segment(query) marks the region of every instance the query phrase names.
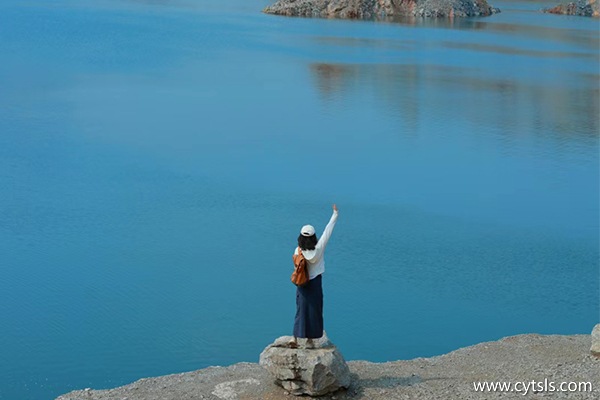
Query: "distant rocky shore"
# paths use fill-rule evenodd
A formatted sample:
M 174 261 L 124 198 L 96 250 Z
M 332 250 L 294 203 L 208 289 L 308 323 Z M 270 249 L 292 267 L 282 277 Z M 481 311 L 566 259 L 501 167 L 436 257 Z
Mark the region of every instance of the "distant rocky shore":
M 351 380 L 349 387 L 318 398 L 326 400 L 340 400 L 361 399 L 368 400 L 421 399 L 489 399 L 493 398 L 514 399 L 532 398 L 573 399 L 598 399 L 600 388 L 600 343 L 600 324 L 591 335 L 546 335 L 530 334 L 507 337 L 495 342 L 487 342 L 464 348 L 440 356 L 382 363 L 373 363 L 365 361 L 351 361 L 347 363 Z M 211 367 L 196 371 L 160 377 L 143 379 L 125 386 L 108 390 L 79 390 L 60 396 L 56 400 L 169 400 L 201 399 L 222 400 L 278 400 L 295 398 L 286 389 L 274 384 L 274 378 L 263 366 L 253 363 L 241 363 L 226 367 Z M 546 389 L 549 382 L 591 382 L 593 391 L 552 392 L 538 389 L 525 396 L 518 392 L 477 392 L 474 388 L 474 382 L 546 382 Z M 596 347 L 591 346 L 593 336 Z M 342 387 L 348 386 L 342 381 Z
M 500 10 L 489 5 L 486 0 L 280 0 L 262 10 L 266 13 L 290 16 L 355 19 L 387 19 L 397 17 L 424 17 L 441 18 L 487 16 L 500 12 Z
M 578 0 L 576 1 L 557 5 L 557 6 L 552 8 L 544 9 L 543 12 L 555 14 L 570 15 L 579 16 L 596 17 L 600 17 L 600 9 L 599 5 L 600 1 L 596 0 Z

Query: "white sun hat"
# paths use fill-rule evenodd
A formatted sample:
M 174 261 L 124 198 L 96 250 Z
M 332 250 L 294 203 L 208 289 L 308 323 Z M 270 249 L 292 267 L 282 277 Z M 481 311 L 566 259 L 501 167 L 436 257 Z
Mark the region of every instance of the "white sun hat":
M 315 230 L 313 226 L 311 225 L 306 225 L 301 228 L 301 233 L 302 235 L 307 237 L 312 236 L 315 234 Z

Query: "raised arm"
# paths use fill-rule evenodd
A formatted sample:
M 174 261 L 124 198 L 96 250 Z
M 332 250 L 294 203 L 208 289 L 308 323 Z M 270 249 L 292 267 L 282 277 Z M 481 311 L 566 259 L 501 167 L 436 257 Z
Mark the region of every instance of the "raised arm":
M 315 248 L 317 258 L 321 256 L 330 238 L 336 223 L 338 216 L 338 210 L 336 205 L 334 203 L 333 208 L 333 213 L 326 227 L 325 228 L 323 233 L 319 239 L 317 244 Z

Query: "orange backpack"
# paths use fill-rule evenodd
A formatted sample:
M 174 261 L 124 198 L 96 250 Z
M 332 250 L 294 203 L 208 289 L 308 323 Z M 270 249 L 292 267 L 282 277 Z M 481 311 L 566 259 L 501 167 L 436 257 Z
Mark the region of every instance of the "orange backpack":
M 294 254 L 293 256 L 294 270 L 291 276 L 291 280 L 295 285 L 300 287 L 305 285 L 309 282 L 308 267 L 308 263 L 305 258 L 302 254 L 297 254 L 299 255 Z

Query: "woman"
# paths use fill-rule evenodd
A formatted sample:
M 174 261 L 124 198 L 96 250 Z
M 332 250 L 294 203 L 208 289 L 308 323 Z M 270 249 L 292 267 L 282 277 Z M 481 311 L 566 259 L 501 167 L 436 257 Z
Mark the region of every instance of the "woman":
M 306 225 L 302 227 L 298 240 L 298 246 L 295 250 L 294 255 L 303 254 L 307 262 L 309 277 L 309 281 L 305 286 L 297 287 L 296 298 L 296 313 L 293 332 L 293 340 L 289 341 L 289 346 L 294 348 L 298 346 L 297 338 L 307 338 L 306 346 L 310 348 L 314 347 L 313 339 L 319 338 L 323 336 L 323 308 L 322 275 L 325 267 L 324 258 L 324 252 L 337 220 L 338 216 L 338 210 L 335 204 L 333 206 L 333 214 L 322 235 L 320 240 L 316 237 L 314 227 L 310 225 Z

